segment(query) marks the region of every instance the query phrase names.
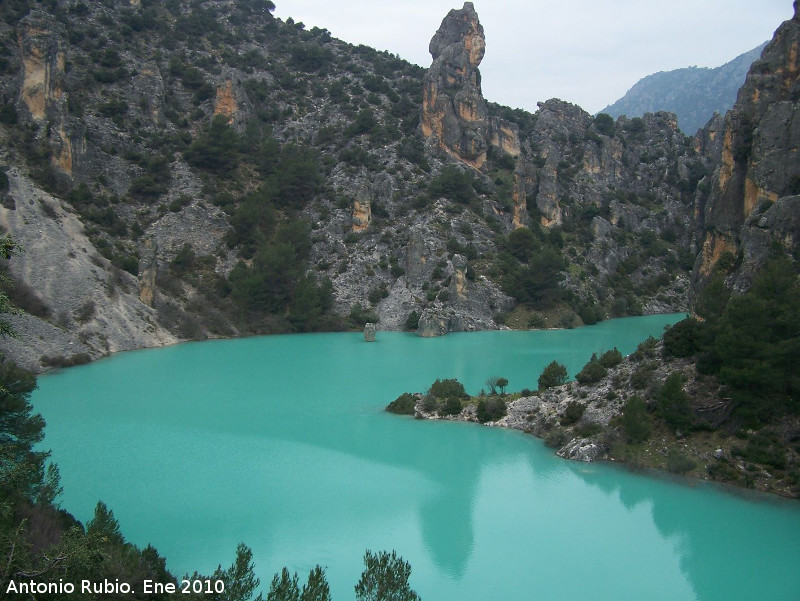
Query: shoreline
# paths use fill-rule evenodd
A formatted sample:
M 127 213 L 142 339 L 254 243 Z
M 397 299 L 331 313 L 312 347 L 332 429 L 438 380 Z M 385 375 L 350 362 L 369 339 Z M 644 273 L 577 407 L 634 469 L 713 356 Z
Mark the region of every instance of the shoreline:
M 470 403 L 461 414 L 453 416 L 443 416 L 425 411 L 421 408 L 422 398 L 421 393 L 415 393 L 420 396 L 413 418 L 426 421 L 443 421 L 469 423 L 484 427 L 518 431 L 533 437 L 552 450 L 553 454 L 564 460 L 591 463 L 602 463 L 616 466 L 634 473 L 666 480 L 692 487 L 701 486 L 712 486 L 727 494 L 760 500 L 774 499 L 787 502 L 800 501 L 800 493 L 781 489 L 746 486 L 743 482 L 735 480 L 714 479 L 705 474 L 696 474 L 678 473 L 660 466 L 632 461 L 614 455 L 612 450 L 606 449 L 590 458 L 586 455 L 580 456 L 569 456 L 568 449 L 575 439 L 589 441 L 589 445 L 604 446 L 595 439 L 576 437 L 572 438 L 563 446 L 555 448 L 547 444 L 546 436 L 537 435 L 532 428 L 521 427 L 516 424 L 510 424 L 503 419 L 482 423 L 475 417 L 476 404 Z M 509 403 L 509 406 L 519 400 L 525 400 L 531 397 L 522 397 Z M 678 444 L 686 444 L 687 438 L 681 440 Z
M 789 499 L 800 499 L 800 449 L 789 439 L 781 440 L 777 423 L 759 430 L 736 430 L 729 424 L 714 420 L 714 411 L 727 411 L 732 401 L 724 396 L 723 390 L 716 378 L 699 375 L 690 359 L 659 360 L 664 344 L 653 340 L 641 344 L 638 350 L 607 369 L 605 375 L 594 382 L 582 384 L 575 380 L 540 391 L 461 397 L 459 412 L 451 416 L 443 413 L 459 410 L 457 405 L 444 409 L 443 399 L 431 399 L 420 393 L 408 396 L 402 406 L 397 402 L 387 411 L 412 415 L 418 419 L 471 422 L 491 427 L 514 429 L 539 438 L 562 459 L 588 462 L 604 461 L 636 470 L 648 470 L 690 481 L 720 484 L 743 491 L 755 491 Z M 658 392 L 668 377 L 679 374 L 684 383 L 682 389 L 688 398 L 696 421 L 684 432 L 671 428 L 656 410 Z M 623 424 L 623 412 L 628 400 L 635 397 L 640 399 L 649 431 L 640 441 L 630 441 Z M 752 450 L 759 449 L 765 435 L 776 439 L 769 446 L 772 459 L 762 459 Z M 483 403 L 484 411 L 479 417 L 478 403 Z M 800 427 L 800 418 L 795 418 L 796 426 Z

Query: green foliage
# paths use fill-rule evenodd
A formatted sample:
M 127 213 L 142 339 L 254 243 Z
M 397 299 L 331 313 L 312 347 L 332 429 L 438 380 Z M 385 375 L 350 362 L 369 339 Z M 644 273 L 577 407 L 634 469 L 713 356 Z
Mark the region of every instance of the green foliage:
M 721 317 L 730 297 L 730 290 L 725 286 L 723 274 L 718 271 L 714 273 L 709 281 L 701 291 L 698 296 L 694 307 L 696 314 L 708 324 L 712 326 L 716 325 Z
M 466 204 L 474 197 L 474 190 L 472 186 L 473 180 L 473 175 L 469 170 L 463 171 L 454 165 L 449 165 L 444 168 L 440 174 L 431 181 L 428 187 L 428 195 L 432 198 L 438 198 L 443 197 L 459 203 Z
M 124 538 L 121 533 L 119 523 L 114 516 L 113 511 L 106 506 L 102 501 L 98 501 L 94 512 L 94 516 L 87 524 L 87 535 L 91 537 L 95 537 L 107 543 L 118 544 L 124 543 Z
M 563 257 L 559 252 L 545 245 L 541 250 L 531 257 L 526 266 L 515 263 L 513 258 L 509 261 L 505 261 L 501 268 L 504 272 L 501 278 L 501 285 L 504 292 L 521 303 L 540 310 L 548 308 L 554 304 L 560 297 L 559 284 L 565 264 Z
M 191 166 L 222 176 L 229 175 L 238 165 L 240 157 L 238 135 L 228 123 L 226 117 L 222 115 L 217 115 L 212 120 L 209 126 L 195 141 L 183 155 Z
M 408 580 L 411 573 L 411 566 L 393 551 L 390 553 L 383 551 L 375 554 L 367 550 L 364 557 L 365 568 L 358 583 L 355 587 L 356 601 L 419 601 L 419 597 L 410 587 Z
M 450 415 L 458 415 L 462 410 L 462 405 L 461 400 L 457 397 L 449 397 L 444 400 L 441 406 L 440 413 L 445 416 Z
M 304 585 L 300 595 L 300 601 L 331 601 L 330 589 L 326 579 L 324 570 L 318 565 L 310 571 L 306 584 Z
M 265 601 L 299 601 L 300 593 L 297 574 L 290 575 L 288 570 L 285 566 L 279 575 L 275 574 L 271 583 L 269 591 Z
M 405 329 L 411 331 L 418 329 L 419 321 L 420 317 L 416 310 L 413 310 L 409 315 L 405 323 Z
M 225 592 L 219 597 L 219 601 L 264 601 L 261 593 L 253 600 L 254 592 L 260 584 L 260 579 L 256 577 L 252 551 L 245 543 L 239 543 L 236 550 L 236 554 L 233 564 L 228 568 L 223 570 L 220 565 L 214 573 L 213 579 L 225 582 Z
M 351 309 L 349 316 L 350 320 L 357 326 L 363 326 L 367 323 L 377 323 L 379 320 L 379 316 L 368 308 L 364 308 L 360 303 L 356 303 Z
M 379 125 L 374 112 L 371 108 L 367 108 L 360 111 L 356 116 L 352 124 L 345 129 L 345 135 L 351 137 L 363 134 L 370 134 L 375 132 Z
M 545 445 L 551 448 L 558 449 L 568 442 L 569 436 L 563 428 L 557 427 L 549 431 L 545 437 L 544 440 Z
M 671 448 L 667 456 L 667 469 L 674 473 L 683 474 L 690 471 L 696 467 L 696 462 L 685 455 L 675 448 Z
M 2 484 L 0 497 L 35 499 L 44 476 L 44 464 L 49 453 L 36 449 L 44 436 L 44 419 L 38 414 L 34 414 L 29 396 L 36 387 L 36 380 L 33 374 L 22 369 L 12 362 L 0 356 L 0 439 L 3 443 L 0 447 L 0 480 Z
M 544 368 L 538 379 L 538 389 L 541 390 L 562 385 L 566 383 L 568 375 L 566 367 L 554 360 Z
M 640 390 L 646 389 L 657 366 L 655 362 L 649 362 L 641 365 L 631 374 L 630 381 L 631 386 L 635 389 Z
M 586 405 L 577 401 L 568 401 L 565 412 L 560 421 L 562 426 L 568 426 L 577 423 L 581 418 L 586 408 Z
M 307 73 L 311 73 L 324 71 L 331 61 L 333 56 L 330 50 L 321 46 L 316 43 L 300 43 L 292 46 L 291 51 L 290 65 Z
M 645 359 L 654 359 L 656 356 L 656 351 L 659 340 L 651 336 L 639 344 L 636 351 L 629 357 L 635 362 L 639 362 Z
M 606 136 L 613 137 L 615 132 L 615 123 L 613 117 L 605 113 L 600 113 L 594 118 L 593 122 L 599 133 Z
M 537 236 L 528 228 L 518 228 L 509 234 L 505 246 L 510 254 L 523 263 L 528 263 L 541 248 L 541 242 Z
M 719 321 L 719 330 L 712 347 L 720 362 L 719 376 L 721 381 L 728 386 L 735 401 L 735 413 L 755 426 L 783 414 L 800 412 L 800 373 L 797 368 L 797 359 L 800 355 L 800 285 L 793 266 L 787 259 L 773 259 L 759 272 L 748 293 L 730 299 Z
M 167 190 L 171 177 L 169 160 L 163 156 L 155 156 L 146 161 L 145 165 L 145 174 L 132 180 L 129 190 L 130 194 L 135 197 L 151 201 L 165 193 Z
M 18 121 L 18 115 L 16 109 L 14 105 L 9 103 L 10 104 L 3 104 L 0 108 L 0 123 L 8 125 L 15 125 Z
M 685 433 L 691 429 L 694 420 L 692 411 L 689 405 L 688 397 L 683 388 L 685 380 L 680 373 L 671 373 L 657 392 L 657 404 L 658 412 L 673 430 L 679 430 Z
M 696 355 L 705 346 L 703 343 L 703 332 L 707 327 L 693 318 L 689 317 L 670 327 L 664 334 L 663 339 L 665 355 L 675 357 L 690 357 Z
M 288 319 L 296 330 L 305 331 L 319 325 L 321 317 L 328 312 L 332 304 L 332 284 L 325 280 L 318 284 L 305 274 L 307 256 L 310 250 L 310 228 L 306 222 L 296 219 L 291 219 L 279 227 L 274 237 L 256 252 L 251 265 L 241 262 L 234 267 L 229 277 L 232 298 L 244 310 L 251 313 L 281 314 L 289 308 Z
M 579 306 L 576 311 L 585 325 L 593 325 L 605 318 L 605 313 L 600 305 L 592 302 L 587 302 Z
M 732 453 L 737 456 L 741 457 L 747 461 L 768 466 L 775 469 L 785 469 L 787 464 L 785 447 L 781 445 L 778 436 L 773 432 L 766 430 L 762 430 L 749 438 L 746 447 L 742 448 L 737 446 L 732 449 Z
M 438 379 L 430 386 L 429 394 L 435 398 L 440 399 L 456 398 L 459 399 L 468 399 L 469 395 L 467 394 L 463 385 L 456 379 L 446 379 L 442 380 Z
M 485 423 L 489 421 L 495 421 L 504 417 L 507 413 L 507 406 L 505 402 L 502 398 L 493 397 L 488 399 L 484 398 L 479 399 L 477 406 L 477 418 L 480 423 Z
M 508 380 L 505 378 L 496 376 L 492 376 L 486 380 L 486 384 L 490 390 L 490 394 L 494 395 L 497 394 L 497 389 L 500 388 L 500 394 L 505 394 L 505 389 L 508 385 Z
M 596 354 L 593 353 L 590 361 L 586 363 L 580 372 L 575 376 L 577 381 L 583 384 L 592 384 L 601 380 L 606 374 L 606 369 L 598 358 Z
M 319 285 L 312 276 L 308 275 L 300 279 L 294 289 L 288 317 L 289 321 L 295 330 L 301 332 L 315 331 L 322 325 L 324 316 L 329 312 L 333 304 L 333 284 L 329 278 L 324 278 Z
M 416 402 L 416 397 L 409 393 L 404 393 L 389 404 L 386 409 L 388 412 L 405 415 L 414 415 Z
M 631 444 L 638 444 L 644 441 L 649 437 L 652 430 L 652 422 L 643 399 L 639 395 L 634 395 L 629 398 L 623 407 L 623 412 L 621 418 L 621 423 L 627 442 Z
M 19 313 L 18 308 L 14 307 L 8 295 L 4 289 L 8 288 L 12 284 L 5 271 L 0 271 L 0 315 L 7 314 L 15 314 Z M 21 251 L 19 246 L 10 235 L 6 234 L 5 236 L 0 237 L 0 259 L 8 260 L 15 254 Z M 10 322 L 0 316 L 0 337 L 16 336 Z
M 323 177 L 319 170 L 319 156 L 315 150 L 294 144 L 287 144 L 281 148 L 279 159 L 273 169 L 267 185 L 274 188 L 274 201 L 279 206 L 300 209 L 317 193 L 323 182 Z M 271 170 L 262 168 L 262 172 Z
M 610 368 L 614 367 L 618 365 L 623 361 L 623 357 L 620 351 L 615 347 L 610 350 L 603 353 L 599 359 L 600 364 L 605 368 Z

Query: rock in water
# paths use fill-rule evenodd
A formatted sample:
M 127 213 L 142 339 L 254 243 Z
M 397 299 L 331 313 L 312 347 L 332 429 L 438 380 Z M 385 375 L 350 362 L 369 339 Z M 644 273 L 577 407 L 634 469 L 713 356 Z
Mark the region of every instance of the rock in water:
M 365 342 L 374 342 L 376 337 L 376 324 L 367 322 L 365 325 L 364 330 L 364 338 Z

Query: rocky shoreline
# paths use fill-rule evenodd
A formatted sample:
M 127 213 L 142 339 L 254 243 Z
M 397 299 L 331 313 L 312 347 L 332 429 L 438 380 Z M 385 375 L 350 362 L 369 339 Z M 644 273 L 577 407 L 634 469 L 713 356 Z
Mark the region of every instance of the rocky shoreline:
M 624 464 L 630 468 L 680 476 L 692 480 L 712 481 L 790 498 L 800 498 L 796 467 L 800 462 L 795 449 L 786 442 L 780 450 L 785 454 L 787 467 L 782 470 L 751 460 L 745 451 L 749 440 L 755 440 L 760 434 L 752 430 L 732 433 L 723 428 L 699 428 L 686 433 L 676 432 L 654 418 L 652 434 L 638 445 L 626 442 L 621 421 L 626 400 L 633 395 L 639 395 L 652 405 L 657 391 L 671 373 L 679 372 L 685 380 L 684 389 L 690 397 L 693 412 L 713 421 L 713 415 L 724 413 L 730 400 L 721 398 L 719 385 L 715 378 L 698 376 L 692 363 L 686 359 L 659 361 L 643 388 L 632 387 L 631 381 L 640 382 L 636 375 L 654 366 L 648 360 L 661 356 L 661 344 L 651 340 L 649 349 L 642 353 L 642 347 L 613 368 L 598 382 L 586 385 L 573 381 L 560 386 L 536 392 L 474 397 L 462 402 L 462 411 L 453 415 L 444 415 L 438 410 L 426 410 L 425 394 L 416 393 L 413 414 L 416 419 L 481 422 L 478 417 L 478 402 L 503 397 L 507 413 L 498 419 L 482 422 L 486 426 L 519 430 L 540 438 L 561 458 L 583 462 L 606 461 Z M 581 416 L 571 424 L 566 418 L 570 404 L 583 405 Z M 787 433 L 800 429 L 800 422 L 784 425 Z

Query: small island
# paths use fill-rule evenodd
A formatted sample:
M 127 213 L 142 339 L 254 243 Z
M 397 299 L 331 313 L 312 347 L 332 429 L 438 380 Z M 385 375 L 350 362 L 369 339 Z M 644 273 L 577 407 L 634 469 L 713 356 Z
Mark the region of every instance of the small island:
M 518 429 L 543 439 L 560 457 L 581 461 L 610 460 L 636 468 L 663 470 L 693 478 L 716 481 L 793 498 L 800 498 L 800 425 L 795 406 L 795 375 L 783 359 L 794 330 L 763 325 L 764 316 L 758 311 L 768 290 L 772 300 L 770 324 L 795 322 L 800 289 L 790 269 L 781 261 L 772 261 L 756 279 L 750 291 L 725 303 L 712 302 L 713 289 L 698 298 L 699 318 L 689 317 L 668 329 L 661 340 L 650 337 L 626 358 L 615 348 L 593 356 L 569 383 L 567 368 L 554 360 L 540 372 L 537 389 L 506 394 L 507 379 L 493 375 L 478 396 L 469 396 L 460 382 L 450 379 L 436 380 L 425 393 L 405 393 L 387 406 L 387 411 L 428 419 L 470 421 L 496 427 Z

